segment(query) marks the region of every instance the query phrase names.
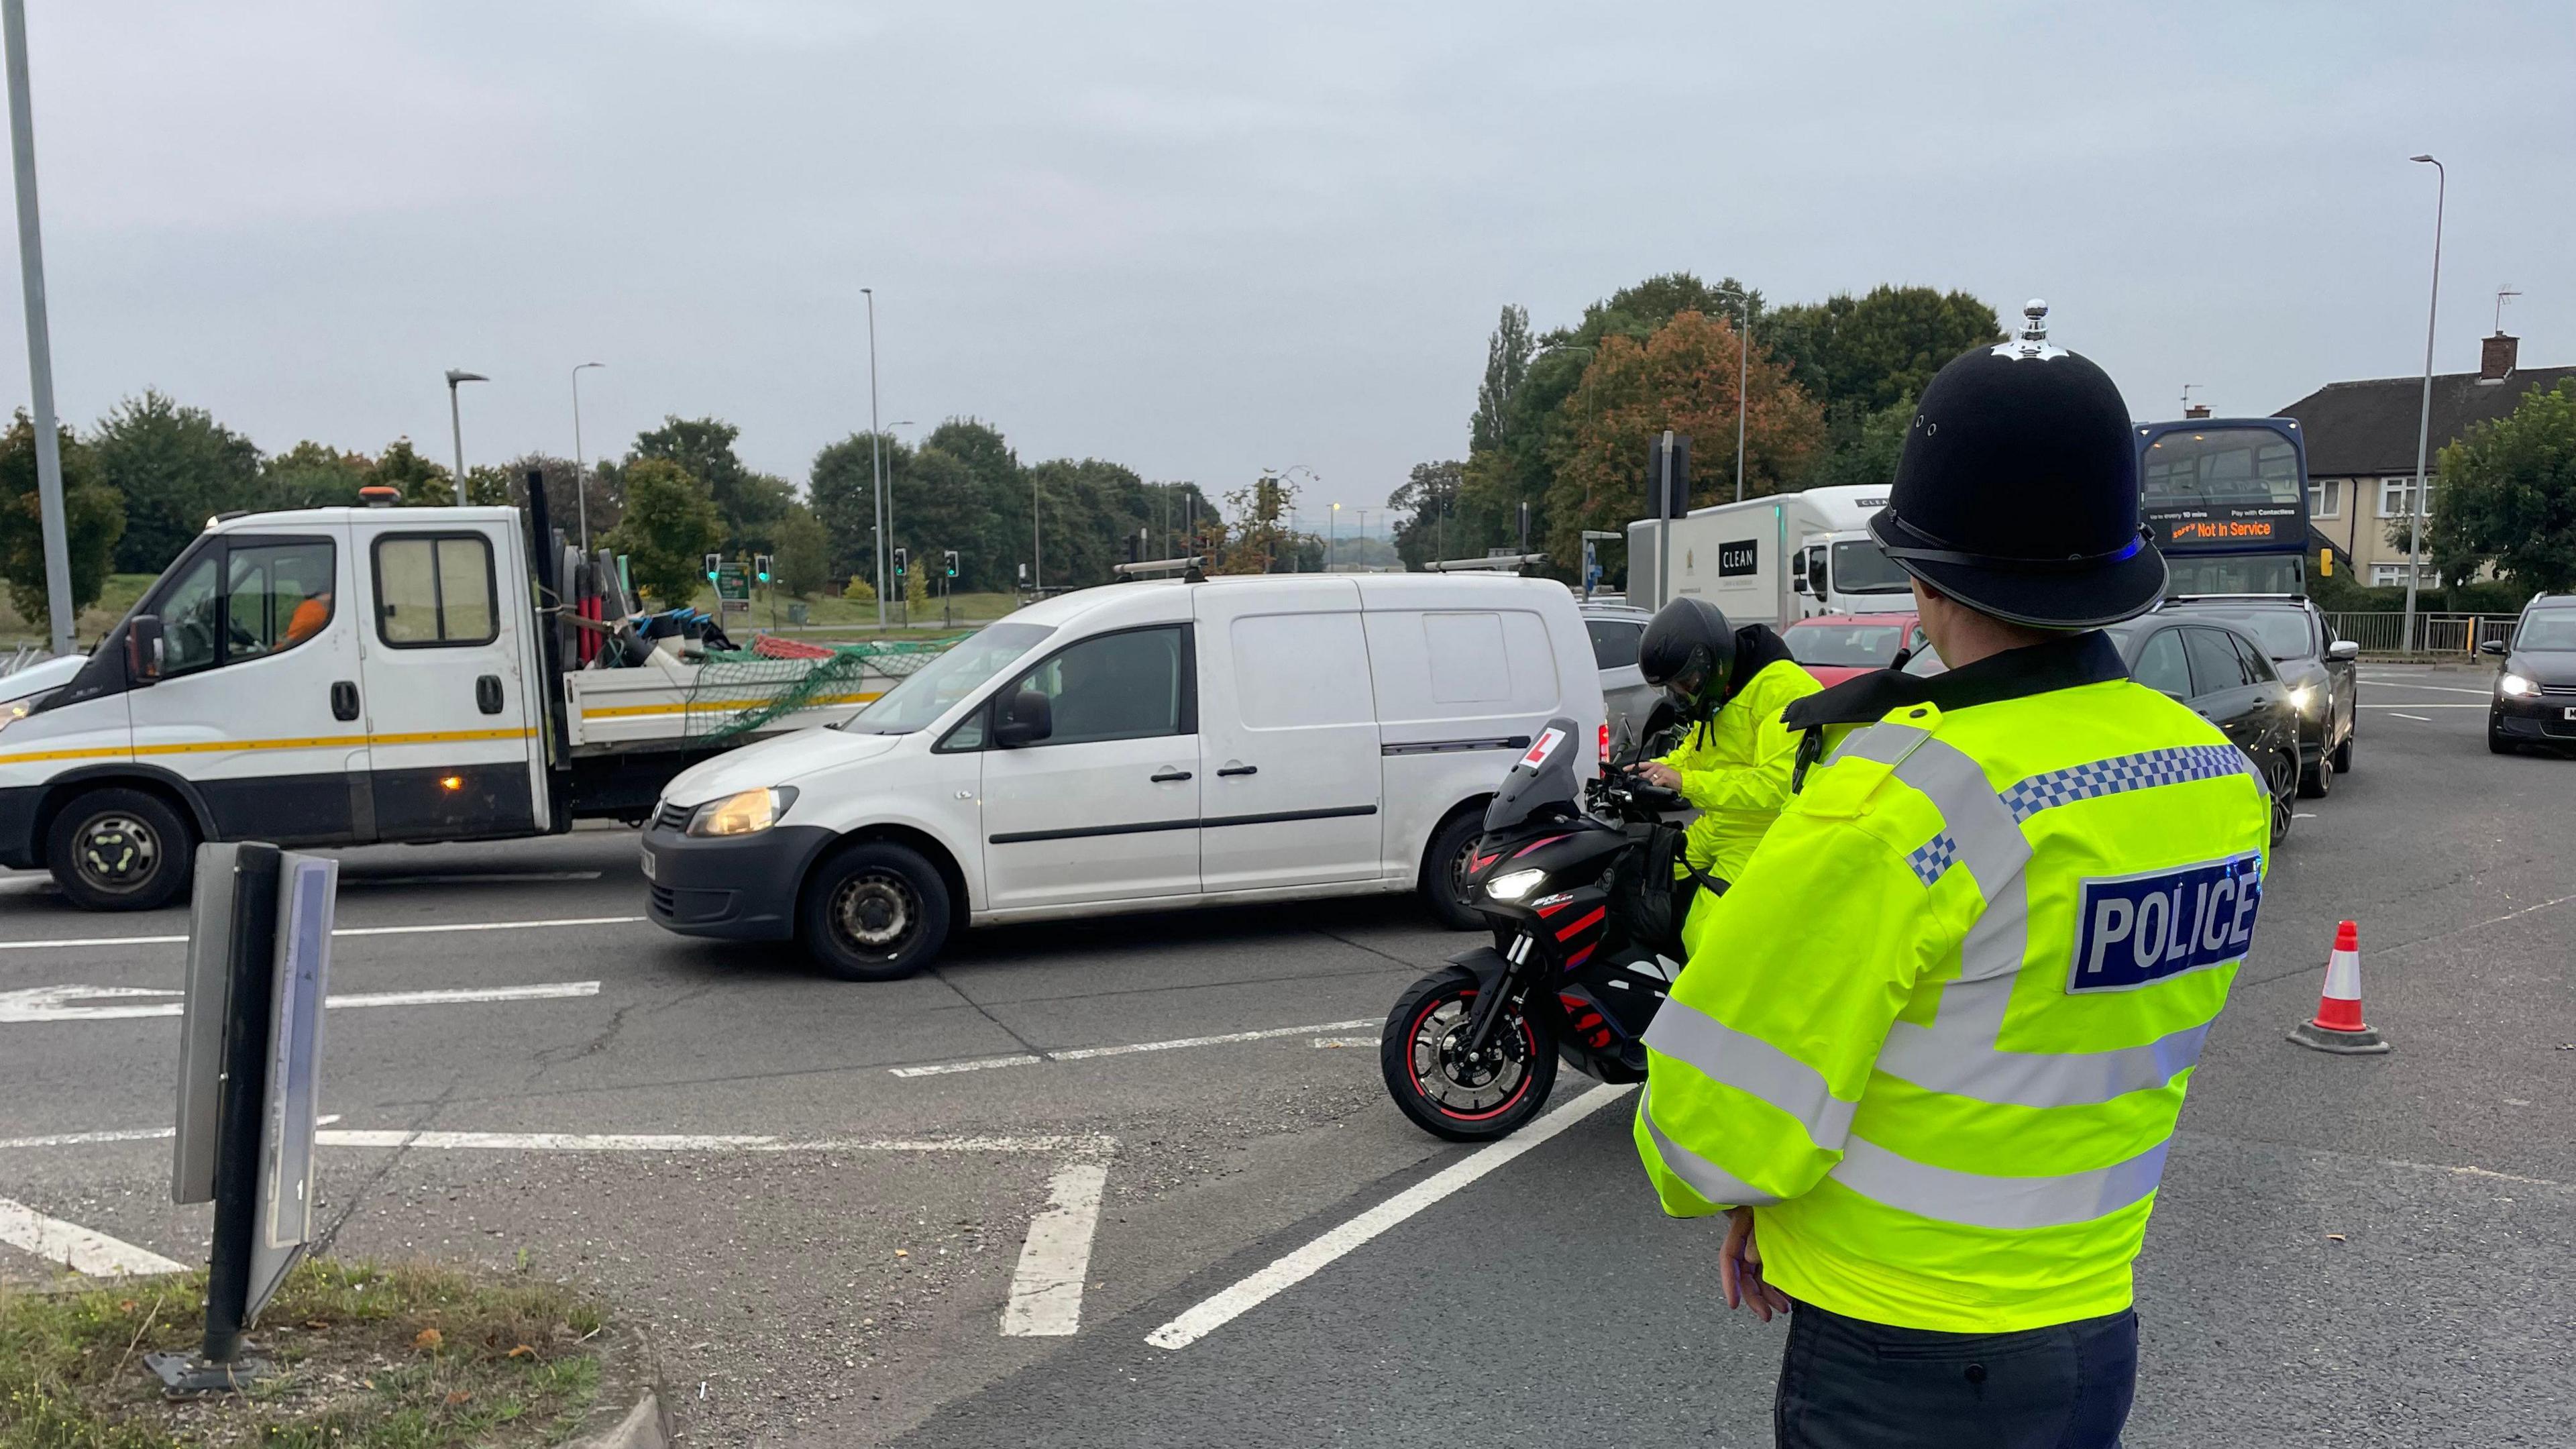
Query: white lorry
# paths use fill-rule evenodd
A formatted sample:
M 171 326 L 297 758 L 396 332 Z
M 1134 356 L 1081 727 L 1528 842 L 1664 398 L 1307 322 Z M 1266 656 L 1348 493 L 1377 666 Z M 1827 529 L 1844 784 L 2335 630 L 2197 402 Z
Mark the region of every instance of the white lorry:
M 1915 608 L 1907 575 L 1886 558 L 1866 532 L 1866 519 L 1887 503 L 1884 486 L 1836 486 L 1775 495 L 1697 509 L 1670 524 L 1671 588 L 1665 589 L 1655 573 L 1666 549 L 1659 520 L 1642 519 L 1628 525 L 1629 599 L 1653 608 L 1675 597 L 1706 597 L 1735 622 L 1764 622 L 1779 628 L 1816 615 L 1910 612 Z
M 1561 717 L 1576 722 L 1585 777 L 1605 720 L 1598 670 L 1573 598 L 1560 583 L 1488 574 L 1304 574 L 1110 584 L 1044 600 L 962 642 L 838 728 L 801 731 L 711 760 L 672 781 L 641 841 L 653 920 L 678 934 L 745 940 L 799 939 L 821 966 L 844 979 L 890 980 L 929 963 L 956 927 L 1125 911 L 1415 890 L 1454 928 L 1483 924 L 1465 881 L 1486 803 L 1516 760 Z
M 294 847 L 469 840 L 556 833 L 580 818 L 642 819 L 669 778 L 725 745 L 708 739 L 710 718 L 759 701 L 704 699 L 697 667 L 658 651 L 636 668 L 570 670 L 551 600 L 571 554 L 533 560 L 521 511 L 504 507 L 357 507 L 249 514 L 213 520 L 90 655 L 50 659 L 0 678 L 0 867 L 50 869 L 68 899 L 90 909 L 147 909 L 186 888 L 197 841 L 256 838 Z M 858 681 L 767 723 L 777 730 L 844 719 L 884 686 Z

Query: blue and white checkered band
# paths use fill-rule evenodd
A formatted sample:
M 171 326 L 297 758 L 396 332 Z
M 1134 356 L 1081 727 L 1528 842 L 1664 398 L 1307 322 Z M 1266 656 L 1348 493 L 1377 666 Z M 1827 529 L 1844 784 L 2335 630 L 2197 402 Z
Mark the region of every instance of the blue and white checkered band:
M 2234 745 L 2204 745 L 2154 750 L 2034 775 L 2002 791 L 2001 798 L 2018 823 L 2055 806 L 2146 788 L 2251 773 L 2252 765 Z
M 1959 842 L 1946 831 L 1938 833 L 1907 857 L 1907 862 L 1927 888 L 1933 885 L 1957 860 Z

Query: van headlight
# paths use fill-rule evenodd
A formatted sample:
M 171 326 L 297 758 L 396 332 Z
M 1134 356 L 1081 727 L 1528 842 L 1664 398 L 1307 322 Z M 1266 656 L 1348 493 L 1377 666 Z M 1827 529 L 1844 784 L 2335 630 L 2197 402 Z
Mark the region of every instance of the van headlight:
M 1506 873 L 1489 882 L 1486 888 L 1488 896 L 1496 900 L 1515 902 L 1522 900 L 1546 880 L 1545 870 L 1532 868 Z
M 2508 673 L 2502 675 L 2498 683 L 2498 691 L 2503 696 L 2511 698 L 2526 697 L 2536 692 L 2537 686 L 2528 678 L 2514 674 Z
M 770 829 L 792 804 L 798 793 L 791 787 L 773 787 L 743 791 L 697 807 L 684 833 L 693 837 L 726 837 L 752 834 Z
M 57 691 L 46 691 L 0 704 L 0 730 L 4 730 L 16 722 L 25 718 Z

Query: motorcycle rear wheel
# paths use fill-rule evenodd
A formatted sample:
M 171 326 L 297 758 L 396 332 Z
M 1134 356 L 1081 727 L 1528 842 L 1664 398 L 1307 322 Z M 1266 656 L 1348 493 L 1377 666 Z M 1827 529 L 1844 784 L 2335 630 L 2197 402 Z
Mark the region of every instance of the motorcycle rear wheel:
M 1553 1022 L 1512 1011 L 1505 1016 L 1483 1061 L 1468 1060 L 1461 1049 L 1481 988 L 1475 973 L 1455 965 L 1421 979 L 1403 994 L 1390 1012 L 1381 1036 L 1381 1069 L 1391 1097 L 1408 1118 L 1427 1132 L 1453 1142 L 1486 1142 L 1506 1137 L 1544 1109 L 1559 1064 Z

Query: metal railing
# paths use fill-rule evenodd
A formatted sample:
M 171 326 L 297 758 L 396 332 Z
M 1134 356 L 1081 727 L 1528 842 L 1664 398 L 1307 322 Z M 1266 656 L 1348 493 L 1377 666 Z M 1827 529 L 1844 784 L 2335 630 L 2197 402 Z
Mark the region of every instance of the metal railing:
M 42 644 L 22 642 L 16 646 L 13 654 L 5 658 L 0 658 L 0 677 L 6 677 L 40 660 L 50 657 L 50 649 Z
M 2395 612 L 2327 612 L 2324 617 L 2338 638 L 2360 642 L 2364 653 L 2396 655 L 2474 656 L 2481 642 L 2508 640 L 2518 615 L 2488 615 L 2457 613 L 2417 613 L 2413 638 L 2405 637 L 2405 615 Z

